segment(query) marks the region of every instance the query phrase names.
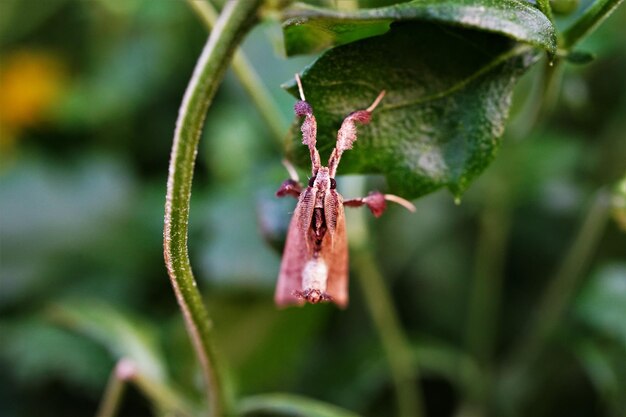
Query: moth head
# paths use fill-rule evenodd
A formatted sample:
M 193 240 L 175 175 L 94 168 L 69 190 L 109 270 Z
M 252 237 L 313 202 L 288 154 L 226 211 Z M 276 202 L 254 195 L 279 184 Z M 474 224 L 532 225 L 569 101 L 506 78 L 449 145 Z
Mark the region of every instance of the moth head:
M 320 167 L 315 176 L 312 177 L 309 182 L 309 186 L 314 187 L 319 191 L 320 190 L 324 191 L 330 189 L 336 188 L 336 183 L 335 179 L 331 177 L 329 172 L 329 168 L 325 167 Z

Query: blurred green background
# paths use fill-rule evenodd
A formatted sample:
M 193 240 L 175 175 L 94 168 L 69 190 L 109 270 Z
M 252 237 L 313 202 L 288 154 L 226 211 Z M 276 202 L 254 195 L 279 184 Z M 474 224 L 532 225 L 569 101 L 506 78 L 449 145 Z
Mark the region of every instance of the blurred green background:
M 132 357 L 146 374 L 191 398 L 200 398 L 202 382 L 162 260 L 162 234 L 165 188 L 169 153 L 180 100 L 208 33 L 184 0 L 0 1 L 0 416 L 78 416 L 94 414 L 116 358 Z M 579 47 L 598 56 L 587 66 L 566 65 L 556 106 L 535 128 L 529 128 L 530 93 L 539 81 L 541 62 L 521 81 L 506 135 L 496 161 L 457 204 L 445 190 L 417 200 L 415 216 L 394 206 L 376 222 L 367 212 L 377 259 L 417 358 L 429 416 L 470 415 L 472 384 L 484 386 L 493 416 L 510 411 L 535 416 L 625 416 L 626 407 L 626 235 L 607 210 L 605 198 L 626 171 L 626 11 L 623 7 Z M 214 321 L 219 351 L 229 367 L 231 382 L 241 396 L 282 390 L 324 400 L 372 417 L 394 413 L 393 389 L 385 357 L 360 290 L 358 273 L 352 274 L 350 307 L 344 312 L 326 304 L 278 311 L 271 300 L 280 260 L 280 247 L 294 202 L 275 199 L 273 192 L 287 176 L 281 164 L 282 150 L 233 74 L 229 72 L 208 114 L 197 165 L 192 201 L 189 245 L 192 264 Z M 279 87 L 315 57 L 282 58 L 280 24 L 268 20 L 254 29 L 242 48 L 289 121 L 294 99 Z M 541 322 L 545 299 L 549 307 L 564 303 L 556 330 L 542 344 L 534 361 L 519 365 L 517 353 L 528 343 L 526 330 Z M 149 415 L 152 405 L 136 388 L 129 389 L 119 415 Z M 343 178 L 339 185 L 348 198 L 363 193 L 354 178 Z M 488 348 L 472 353 L 472 331 L 487 332 Z M 469 323 L 474 308 L 489 308 L 489 322 Z M 546 292 L 560 271 L 571 277 L 566 287 Z M 475 302 L 476 282 L 487 282 L 487 302 Z M 507 370 L 523 368 L 525 388 Z M 377 177 L 367 187 L 385 187 Z M 487 385 L 477 373 L 491 376 Z M 575 269 L 562 272 L 563 263 Z

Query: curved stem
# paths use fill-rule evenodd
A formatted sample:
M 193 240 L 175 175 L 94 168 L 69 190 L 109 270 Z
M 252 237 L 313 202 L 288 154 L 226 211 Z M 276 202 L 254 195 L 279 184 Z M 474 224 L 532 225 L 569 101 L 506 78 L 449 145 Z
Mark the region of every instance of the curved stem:
M 262 81 L 252 65 L 242 50 L 237 50 L 234 55 L 232 61 L 232 69 L 246 91 L 256 106 L 257 109 L 272 133 L 276 145 L 282 148 L 283 144 L 283 139 L 289 125 L 278 105 Z M 216 23 L 218 14 L 212 5 L 209 0 L 186 0 L 200 18 L 207 29 L 211 30 Z
M 232 401 L 226 392 L 222 373 L 216 360 L 209 318 L 191 270 L 187 246 L 189 210 L 193 172 L 199 139 L 207 110 L 215 93 L 235 49 L 255 20 L 260 0 L 230 0 L 225 6 L 202 52 L 184 96 L 176 126 L 170 162 L 165 210 L 164 245 L 165 261 L 170 279 L 203 372 L 210 404 L 211 416 L 221 416 L 229 414 L 232 407 Z

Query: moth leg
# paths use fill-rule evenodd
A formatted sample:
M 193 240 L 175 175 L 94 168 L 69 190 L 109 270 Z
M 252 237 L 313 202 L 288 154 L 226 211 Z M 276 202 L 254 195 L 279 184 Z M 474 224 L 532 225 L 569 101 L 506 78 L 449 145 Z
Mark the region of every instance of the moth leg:
M 292 179 L 286 179 L 281 185 L 275 194 L 278 197 L 292 196 L 298 199 L 303 189 L 301 183 L 297 182 Z
M 290 178 L 284 181 L 276 192 L 276 197 L 284 197 L 290 195 L 298 199 L 303 189 L 303 187 L 299 181 L 299 177 L 295 168 L 288 160 L 284 159 L 282 162 L 289 174 Z
M 380 217 L 386 209 L 386 201 L 394 202 L 404 207 L 411 212 L 415 212 L 416 208 L 411 202 L 393 194 L 383 194 L 375 190 L 365 197 L 357 198 L 344 201 L 344 206 L 351 207 L 358 207 L 366 205 L 375 217 Z

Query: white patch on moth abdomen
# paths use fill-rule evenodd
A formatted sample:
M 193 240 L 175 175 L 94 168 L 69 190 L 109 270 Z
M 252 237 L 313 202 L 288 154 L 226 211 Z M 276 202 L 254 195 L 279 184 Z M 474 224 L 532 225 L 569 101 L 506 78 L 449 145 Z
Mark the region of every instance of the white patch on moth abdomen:
M 326 293 L 328 273 L 328 267 L 322 258 L 310 259 L 305 265 L 302 272 L 302 291 L 313 290 L 318 290 L 321 294 Z

